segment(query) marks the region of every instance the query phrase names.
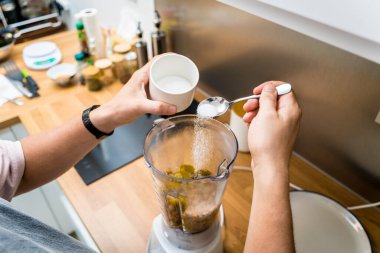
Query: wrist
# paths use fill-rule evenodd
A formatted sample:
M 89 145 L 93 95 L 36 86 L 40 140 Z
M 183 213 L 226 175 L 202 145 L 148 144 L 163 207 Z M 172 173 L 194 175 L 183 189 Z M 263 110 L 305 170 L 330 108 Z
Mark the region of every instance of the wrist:
M 115 120 L 114 114 L 115 110 L 110 105 L 106 104 L 104 104 L 94 110 L 90 112 L 89 116 L 92 123 L 96 128 L 105 133 L 109 133 L 113 131 L 118 126 Z
M 289 166 L 287 162 L 276 162 L 272 160 L 273 161 L 262 162 L 258 162 L 252 161 L 252 164 L 253 174 L 255 182 L 259 182 L 263 181 L 265 182 L 278 181 L 282 181 L 286 183 L 290 182 L 289 181 L 289 170 L 288 168 Z

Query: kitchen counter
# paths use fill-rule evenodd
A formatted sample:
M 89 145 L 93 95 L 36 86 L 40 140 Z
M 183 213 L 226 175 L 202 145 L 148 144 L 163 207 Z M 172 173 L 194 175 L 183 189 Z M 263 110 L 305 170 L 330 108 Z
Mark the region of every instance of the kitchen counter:
M 142 157 L 134 162 L 87 186 L 73 168 L 57 179 L 60 185 L 98 246 L 104 252 L 145 252 L 153 218 L 159 213 L 159 209 L 154 192 L 150 172 L 145 166 Z M 5 127 L 16 122 L 22 122 L 31 135 L 39 133 L 60 125 L 76 115 L 80 115 L 84 109 L 94 104 L 101 104 L 110 99 L 123 86 L 119 83 L 115 83 L 97 92 L 89 92 L 86 87 L 77 85 L 65 88 L 61 88 L 53 84 L 46 76 L 45 71 L 29 71 L 40 86 L 41 97 L 29 100 L 24 98 L 26 103 L 23 107 L 8 103 L 0 108 L 0 127 Z M 242 252 L 246 235 L 252 196 L 253 180 L 250 171 L 233 170 L 224 198 L 223 203 L 225 215 L 225 222 L 223 233 L 225 252 Z M 303 160 L 296 155 L 292 156 L 290 167 L 291 182 L 304 189 L 321 193 L 336 200 L 345 206 L 364 204 L 363 200 L 341 184 Z M 366 229 L 370 237 L 375 252 L 380 252 L 380 212 L 376 209 L 363 209 L 354 212 Z M 78 49 L 76 37 L 74 32 L 64 32 L 40 39 L 56 42 L 63 54 L 63 62 L 74 62 L 74 55 Z M 20 44 L 15 46 L 11 57 L 21 68 L 25 67 L 22 60 L 22 49 L 26 44 Z M 250 166 L 250 154 L 239 153 L 236 165 Z M 199 91 L 196 96 L 198 100 L 204 98 Z M 229 116 L 225 116 L 221 120 L 226 121 Z

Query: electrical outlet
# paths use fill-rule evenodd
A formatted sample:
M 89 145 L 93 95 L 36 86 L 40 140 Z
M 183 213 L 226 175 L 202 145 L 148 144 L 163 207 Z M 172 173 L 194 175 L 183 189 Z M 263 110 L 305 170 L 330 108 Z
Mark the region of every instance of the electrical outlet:
M 379 124 L 380 124 L 380 109 L 375 119 L 375 122 Z

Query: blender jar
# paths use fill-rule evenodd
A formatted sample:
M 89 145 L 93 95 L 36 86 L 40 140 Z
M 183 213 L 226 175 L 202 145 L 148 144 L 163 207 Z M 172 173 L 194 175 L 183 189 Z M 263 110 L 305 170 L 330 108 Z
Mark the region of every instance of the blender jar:
M 145 162 L 152 172 L 155 189 L 166 225 L 171 228 L 179 229 L 187 233 L 199 233 L 209 228 L 214 222 L 217 216 L 227 181 L 237 154 L 238 146 L 236 138 L 228 126 L 214 119 L 203 119 L 193 115 L 182 115 L 158 121 L 147 135 L 144 146 L 144 154 Z

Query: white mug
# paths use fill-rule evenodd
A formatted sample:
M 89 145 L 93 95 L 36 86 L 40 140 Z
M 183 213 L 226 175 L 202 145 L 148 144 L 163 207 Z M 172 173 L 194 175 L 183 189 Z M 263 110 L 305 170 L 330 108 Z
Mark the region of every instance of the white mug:
M 197 86 L 199 79 L 199 72 L 197 66 L 188 58 L 182 55 L 172 53 L 168 54 L 165 54 L 157 58 L 152 64 L 150 68 L 149 81 L 149 87 L 150 95 L 153 100 L 161 101 L 178 106 L 177 107 L 177 112 L 180 112 L 189 107 L 193 100 L 196 86 Z
M 248 128 L 246 123 L 244 122 L 243 117 L 244 113 L 243 108 L 242 108 L 245 102 L 244 100 L 233 105 L 231 109 L 230 120 L 230 127 L 231 129 L 234 133 L 237 139 L 238 143 L 238 150 L 241 152 L 249 152 L 248 141 Z

